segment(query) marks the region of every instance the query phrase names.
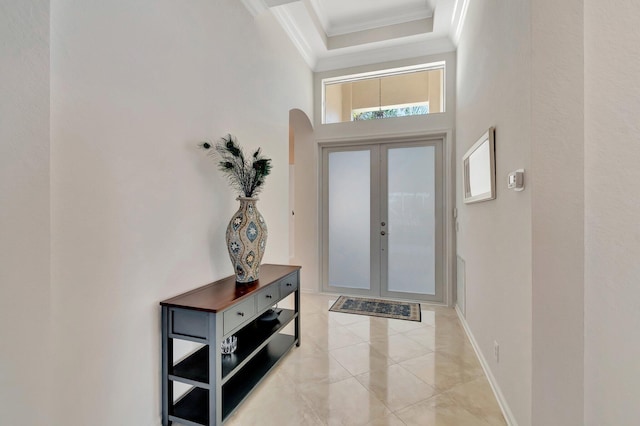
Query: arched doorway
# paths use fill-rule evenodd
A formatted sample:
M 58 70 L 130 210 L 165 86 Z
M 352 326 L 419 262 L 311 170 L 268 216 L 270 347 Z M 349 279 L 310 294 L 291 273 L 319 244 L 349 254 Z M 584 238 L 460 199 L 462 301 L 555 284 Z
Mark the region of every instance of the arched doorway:
M 319 291 L 318 276 L 318 250 L 319 246 L 318 227 L 318 199 L 317 178 L 318 174 L 317 149 L 313 127 L 306 113 L 298 109 L 292 109 L 289 113 L 289 250 L 290 263 L 302 266 L 301 277 L 301 284 L 304 289 L 315 291 Z

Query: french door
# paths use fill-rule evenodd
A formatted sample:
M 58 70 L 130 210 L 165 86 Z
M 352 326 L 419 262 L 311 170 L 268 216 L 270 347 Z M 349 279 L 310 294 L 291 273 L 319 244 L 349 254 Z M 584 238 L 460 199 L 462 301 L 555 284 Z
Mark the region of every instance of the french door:
M 444 260 L 443 193 L 443 139 L 407 143 L 389 143 L 323 147 L 322 152 L 322 278 L 324 291 L 348 294 L 437 301 L 443 301 L 444 295 L 443 264 Z

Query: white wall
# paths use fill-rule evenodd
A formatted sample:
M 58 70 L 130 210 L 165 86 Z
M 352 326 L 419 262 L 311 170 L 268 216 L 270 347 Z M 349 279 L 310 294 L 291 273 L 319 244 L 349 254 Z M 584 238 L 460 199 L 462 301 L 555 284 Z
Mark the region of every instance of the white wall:
M 533 355 L 532 360 L 532 420 L 535 425 L 556 426 L 583 426 L 584 268 L 584 87 L 583 1 L 579 0 L 556 1 L 552 0 L 531 1 L 532 15 L 532 121 L 531 162 L 532 276 Z
M 509 417 L 520 425 L 582 425 L 583 418 L 584 248 L 584 52 L 582 3 L 578 0 L 559 3 L 549 0 L 521 1 L 507 3 L 494 1 L 470 4 L 466 24 L 458 52 L 458 97 L 457 134 L 459 158 L 474 140 L 468 132 L 474 129 L 478 135 L 490 125 L 496 125 L 497 200 L 461 208 L 458 251 L 467 262 L 467 321 L 495 380 Z M 507 191 L 505 179 L 508 171 L 524 167 L 526 188 L 522 193 Z M 494 361 L 493 340 L 500 344 L 500 363 Z
M 636 18 L 640 15 L 640 2 L 605 2 L 586 0 L 584 4 L 585 66 L 585 212 L 586 243 L 585 266 L 585 425 L 636 425 L 640 416 L 638 381 L 640 374 L 640 341 L 637 334 L 640 321 L 640 290 L 638 278 L 640 274 L 640 206 L 637 184 L 640 180 L 640 130 L 638 116 L 640 112 L 640 57 L 638 53 L 640 33 Z
M 294 254 L 291 263 L 303 266 L 300 272 L 302 289 L 311 292 L 318 291 L 318 256 L 317 251 L 318 243 L 318 200 L 309 194 L 316 193 L 314 185 L 317 185 L 317 153 L 314 135 L 314 130 L 308 117 L 302 110 L 291 110 L 290 119 L 294 142 L 294 173 L 293 178 L 294 202 L 293 209 L 296 213 L 293 217 L 294 226 L 293 239 Z M 298 163 L 304 165 L 299 167 Z
M 49 159 L 49 1 L 2 1 L 0 7 L 0 423 L 8 425 L 39 425 L 48 423 L 50 406 L 49 395 L 50 359 L 49 342 L 50 256 Z
M 530 186 L 522 192 L 507 191 L 506 178 L 509 171 L 524 167 L 531 174 L 531 19 L 528 1 L 507 1 L 470 2 L 458 49 L 456 136 L 457 194 L 458 219 L 457 252 L 466 261 L 466 320 L 517 423 L 522 426 L 531 424 L 531 292 L 531 215 L 532 193 Z M 496 127 L 496 200 L 473 204 L 463 204 L 461 157 L 491 125 Z M 493 357 L 494 340 L 500 344 L 500 359 L 498 364 Z
M 233 273 L 224 244 L 224 230 L 238 203 L 214 164 L 193 147 L 198 141 L 232 132 L 246 148 L 262 147 L 275 164 L 258 206 L 270 227 L 265 262 L 288 262 L 288 126 L 290 108 L 300 108 L 310 114 L 312 108 L 311 73 L 270 13 L 254 19 L 237 0 L 152 0 L 72 1 L 58 0 L 52 3 L 51 73 L 52 107 L 51 147 L 52 215 L 52 315 L 55 362 L 54 383 L 64 384 L 64 392 L 56 392 L 54 424 L 85 425 L 127 424 L 150 425 L 159 424 L 160 360 L 159 301 Z

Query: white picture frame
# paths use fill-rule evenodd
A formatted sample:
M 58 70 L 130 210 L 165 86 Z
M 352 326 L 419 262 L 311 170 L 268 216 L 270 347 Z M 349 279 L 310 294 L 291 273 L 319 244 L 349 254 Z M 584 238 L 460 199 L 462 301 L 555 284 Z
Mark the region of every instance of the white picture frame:
M 473 203 L 492 200 L 496 198 L 496 178 L 495 155 L 495 127 L 490 127 L 465 154 L 462 159 L 463 171 L 463 195 L 464 203 Z

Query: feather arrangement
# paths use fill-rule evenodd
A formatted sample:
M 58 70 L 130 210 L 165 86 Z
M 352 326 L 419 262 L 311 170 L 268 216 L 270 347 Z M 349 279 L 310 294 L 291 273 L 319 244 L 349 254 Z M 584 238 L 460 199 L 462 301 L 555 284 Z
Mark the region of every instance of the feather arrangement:
M 254 197 L 263 189 L 266 176 L 269 175 L 272 167 L 271 162 L 272 160 L 263 156 L 259 147 L 249 158 L 246 158 L 242 148 L 238 145 L 237 140 L 233 135 L 228 134 L 213 145 L 207 142 L 199 143 L 199 147 L 205 151 L 218 162 L 218 167 L 226 176 L 232 188 L 245 197 Z

